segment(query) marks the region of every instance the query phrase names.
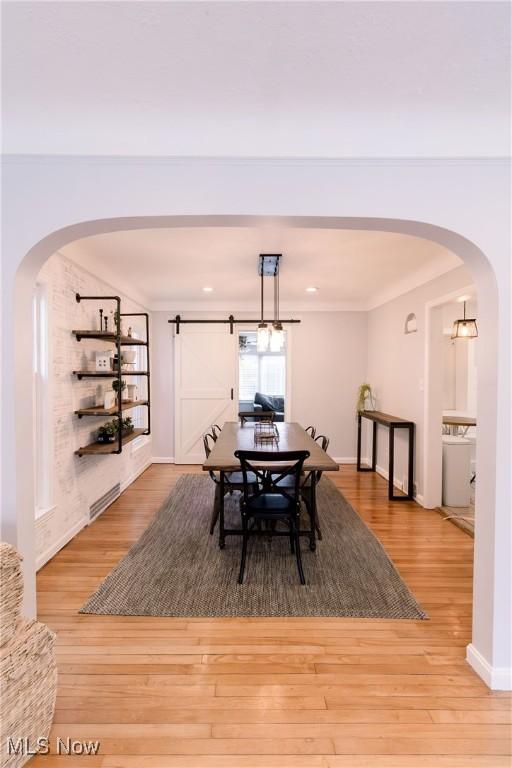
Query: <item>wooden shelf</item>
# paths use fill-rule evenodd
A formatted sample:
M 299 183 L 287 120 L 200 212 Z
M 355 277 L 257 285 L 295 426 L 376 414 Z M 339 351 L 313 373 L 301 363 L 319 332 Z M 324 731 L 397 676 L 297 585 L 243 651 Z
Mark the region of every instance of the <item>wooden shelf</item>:
M 78 303 L 85 301 L 111 301 L 116 303 L 116 318 L 144 318 L 145 328 L 145 340 L 120 334 L 121 325 L 112 323 L 112 330 L 105 330 L 97 329 L 75 329 L 71 332 L 78 342 L 88 339 L 102 341 L 114 346 L 117 354 L 113 362 L 114 368 L 101 370 L 73 370 L 73 374 L 78 380 L 87 379 L 99 379 L 114 380 L 129 377 L 146 377 L 148 391 L 144 393 L 145 400 L 118 402 L 111 408 L 96 406 L 75 410 L 75 415 L 79 418 L 86 416 L 120 419 L 125 412 L 142 406 L 146 407 L 146 419 L 147 425 L 143 428 L 138 428 L 119 440 L 119 433 L 113 443 L 102 443 L 94 442 L 80 448 L 74 452 L 76 456 L 122 454 L 123 446 L 142 435 L 151 435 L 150 374 L 150 364 L 149 345 L 150 333 L 148 312 L 121 313 L 121 298 L 115 295 L 110 296 L 82 295 L 76 292 L 75 297 Z M 123 368 L 121 347 L 145 347 L 147 353 L 145 362 L 134 363 L 139 366 L 145 366 L 147 370 L 133 370 L 127 363 L 127 369 Z
M 118 450 L 118 442 L 116 438 L 116 441 L 112 443 L 106 443 L 106 444 L 94 442 L 75 451 L 76 456 L 93 455 L 98 455 L 115 454 Z M 141 428 L 137 428 L 130 434 L 122 438 L 122 446 L 124 446 L 138 437 L 144 434 L 148 434 L 146 429 Z
M 117 378 L 119 372 L 113 371 L 97 371 L 80 370 L 72 372 L 80 379 L 85 377 L 89 378 L 91 377 L 108 378 Z M 135 371 L 131 370 L 129 371 L 121 370 L 121 376 L 149 376 L 149 371 Z
M 97 406 L 76 410 L 75 412 L 80 418 L 84 416 L 109 416 L 116 415 L 119 409 L 118 409 L 117 405 L 107 409 L 101 406 Z M 139 401 L 130 401 L 122 402 L 121 407 L 121 412 L 127 411 L 140 406 L 148 406 L 148 400 L 141 400 Z
M 117 343 L 118 337 L 115 333 L 107 331 L 73 330 L 72 332 L 76 337 L 78 341 L 85 339 L 91 339 L 107 341 Z M 147 341 L 126 336 L 120 336 L 119 340 L 122 346 L 147 346 Z

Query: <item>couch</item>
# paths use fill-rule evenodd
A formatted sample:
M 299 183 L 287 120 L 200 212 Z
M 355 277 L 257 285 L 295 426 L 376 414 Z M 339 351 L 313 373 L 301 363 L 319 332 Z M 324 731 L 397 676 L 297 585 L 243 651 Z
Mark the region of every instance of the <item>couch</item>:
M 254 411 L 273 411 L 275 415 L 274 420 L 278 422 L 284 422 L 284 397 L 279 396 L 266 395 L 258 392 L 255 394 L 253 407 Z

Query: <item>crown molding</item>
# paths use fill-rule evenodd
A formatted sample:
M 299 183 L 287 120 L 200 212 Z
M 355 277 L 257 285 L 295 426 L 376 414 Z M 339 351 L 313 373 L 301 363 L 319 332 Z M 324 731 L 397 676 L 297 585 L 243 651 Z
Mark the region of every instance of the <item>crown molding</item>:
M 150 301 L 146 295 L 138 291 L 130 284 L 126 285 L 121 281 L 115 273 L 107 268 L 102 267 L 101 273 L 97 271 L 93 271 L 89 268 L 77 257 L 68 253 L 64 254 L 59 249 L 55 254 L 61 258 L 70 262 L 93 278 L 103 283 L 109 288 L 117 294 L 122 294 L 125 299 L 129 300 L 138 305 L 145 311 L 151 311 Z
M 208 303 L 204 302 L 187 302 L 163 301 L 150 303 L 149 307 L 150 311 L 159 312 L 168 312 L 174 314 L 181 314 L 187 312 L 193 312 L 202 314 L 219 313 L 224 315 L 235 314 L 244 319 L 243 315 L 259 317 L 261 310 L 260 305 L 254 302 L 246 303 L 242 305 L 225 302 Z M 312 305 L 305 302 L 280 304 L 280 313 L 282 317 L 295 313 L 347 312 L 366 312 L 366 304 L 362 302 L 332 302 L 316 303 Z M 272 308 L 268 308 L 264 315 L 272 315 Z
M 464 266 L 461 261 L 460 265 L 455 267 L 451 266 L 448 267 L 440 265 L 428 265 L 424 268 L 409 276 L 405 277 L 393 286 L 379 294 L 369 298 L 365 305 L 366 311 L 371 311 L 400 297 L 430 282 L 443 275 L 454 271 Z
M 68 164 L 72 163 L 108 165 L 112 164 L 153 165 L 207 165 L 220 166 L 227 165 L 252 166 L 329 167 L 338 166 L 342 167 L 421 166 L 429 167 L 438 166 L 510 166 L 510 156 L 491 156 L 460 157 L 446 156 L 402 157 L 398 156 L 380 157 L 329 157 L 313 156 L 309 157 L 251 156 L 204 156 L 110 155 L 86 155 L 11 153 L 3 151 L 2 162 L 7 165 L 24 164 Z

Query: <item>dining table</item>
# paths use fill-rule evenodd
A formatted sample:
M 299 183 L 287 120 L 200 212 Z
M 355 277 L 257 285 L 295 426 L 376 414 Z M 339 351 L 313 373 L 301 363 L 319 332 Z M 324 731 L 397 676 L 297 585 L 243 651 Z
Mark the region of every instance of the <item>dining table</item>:
M 262 444 L 255 441 L 254 422 L 242 425 L 237 422 L 226 422 L 202 467 L 204 471 L 219 473 L 219 548 L 224 549 L 226 536 L 241 536 L 242 528 L 225 528 L 224 514 L 225 480 L 230 473 L 241 471 L 240 463 L 234 454 L 238 450 L 269 452 L 308 451 L 310 455 L 304 462 L 303 471 L 306 477 L 310 472 L 330 472 L 339 470 L 339 466 L 321 447 L 298 422 L 280 422 L 274 424 L 278 438 L 270 443 L 266 442 Z M 299 531 L 300 536 L 308 536 L 311 550 L 316 549 L 316 528 L 315 524 L 316 504 L 316 483 L 313 478 L 311 491 L 312 497 L 310 517 L 311 521 L 309 529 Z M 266 468 L 264 464 L 258 462 L 259 467 Z

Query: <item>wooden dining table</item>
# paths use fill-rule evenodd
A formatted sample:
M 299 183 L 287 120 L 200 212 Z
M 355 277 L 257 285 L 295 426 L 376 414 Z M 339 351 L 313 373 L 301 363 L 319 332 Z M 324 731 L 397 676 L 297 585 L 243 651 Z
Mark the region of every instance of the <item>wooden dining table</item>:
M 309 450 L 310 456 L 304 461 L 303 473 L 339 471 L 339 466 L 320 446 L 298 422 L 280 422 L 275 424 L 279 437 L 278 441 L 271 443 L 255 444 L 253 423 L 248 423 L 243 426 L 236 422 L 226 422 L 202 468 L 206 471 L 219 473 L 220 492 L 219 527 L 219 547 L 224 549 L 226 536 L 242 535 L 242 529 L 226 528 L 224 522 L 225 475 L 234 472 L 241 472 L 240 461 L 234 455 L 236 450 L 260 451 L 265 452 L 272 451 L 276 452 Z M 300 531 L 300 535 L 309 537 L 311 550 L 315 548 L 316 544 L 315 522 L 312 518 L 310 529 Z M 316 483 L 312 482 L 312 508 L 316 511 Z

